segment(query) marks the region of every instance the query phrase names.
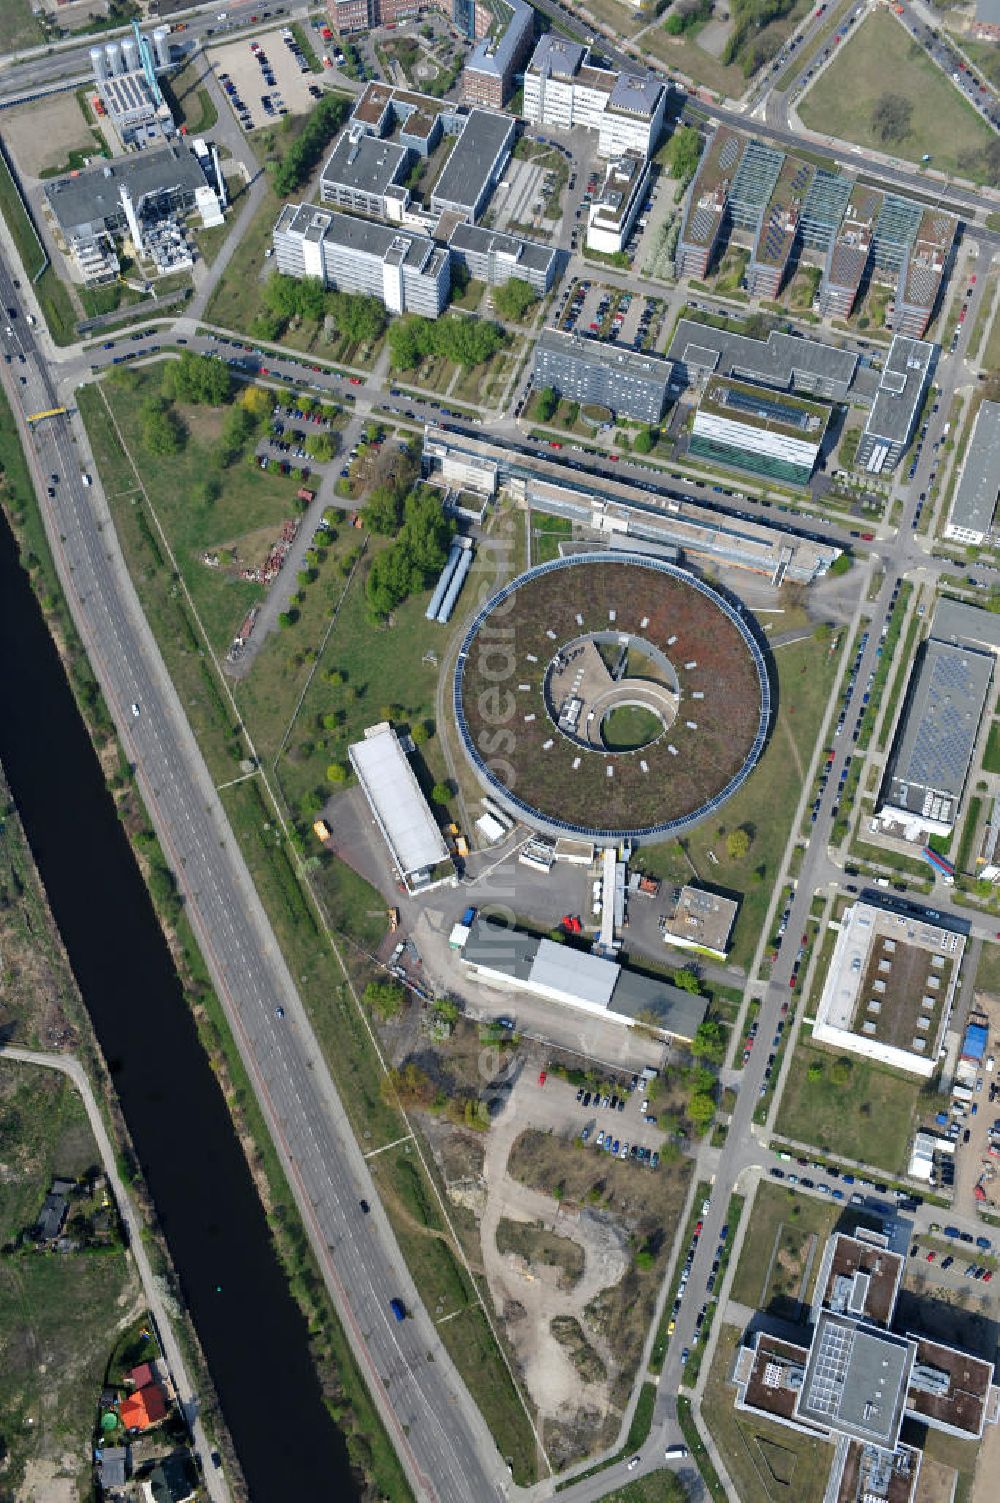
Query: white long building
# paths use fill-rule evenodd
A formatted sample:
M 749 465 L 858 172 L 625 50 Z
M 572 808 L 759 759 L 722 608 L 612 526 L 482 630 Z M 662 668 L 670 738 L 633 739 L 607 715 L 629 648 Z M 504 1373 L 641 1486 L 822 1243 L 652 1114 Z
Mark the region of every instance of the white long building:
M 388 721 L 366 728 L 363 741 L 348 746 L 348 756 L 399 876 L 409 890 L 425 889 L 436 880 L 443 880 L 454 873 L 443 870 L 449 860 L 447 846 L 396 733 Z
M 633 150 L 645 158 L 651 155 L 662 130 L 667 97 L 666 86 L 652 78 L 598 67 L 591 63 L 589 48 L 550 31 L 541 37 L 525 72 L 523 116 L 532 123 L 566 130 L 581 126 L 598 132 L 598 151 L 611 158 Z
M 447 306 L 450 288 L 450 253 L 423 234 L 309 205 L 285 205 L 279 216 L 272 237 L 278 271 L 290 276 L 320 278 L 326 287 L 377 297 L 391 313 L 412 312 L 435 319 Z

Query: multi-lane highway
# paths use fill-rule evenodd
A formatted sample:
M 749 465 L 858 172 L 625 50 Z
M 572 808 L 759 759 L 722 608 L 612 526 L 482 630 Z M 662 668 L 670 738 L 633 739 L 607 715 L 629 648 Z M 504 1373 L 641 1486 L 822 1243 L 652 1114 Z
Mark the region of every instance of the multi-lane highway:
M 186 907 L 279 1150 L 322 1269 L 361 1365 L 419 1498 L 450 1503 L 501 1496 L 510 1476 L 417 1296 L 309 1024 L 125 570 L 82 428 L 68 417 L 37 423 L 24 442 L 69 603 L 140 781 L 142 793 L 185 898 Z M 25 315 L 29 311 L 4 259 L 0 258 L 0 303 L 17 311 L 3 345 L 12 362 L 0 367 L 9 399 L 19 420 L 60 404 Z M 410 1316 L 398 1324 L 388 1305 L 393 1296 L 403 1298 Z M 83 472 L 94 473 L 94 485 L 84 486 Z

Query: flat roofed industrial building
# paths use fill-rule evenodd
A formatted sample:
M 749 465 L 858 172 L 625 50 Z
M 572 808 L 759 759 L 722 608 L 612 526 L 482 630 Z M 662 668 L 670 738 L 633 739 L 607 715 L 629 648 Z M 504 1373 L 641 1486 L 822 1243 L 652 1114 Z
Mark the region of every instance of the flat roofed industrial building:
M 472 434 L 459 433 L 429 425 L 425 430 L 423 455 L 426 473 L 457 490 L 469 488 L 493 494 L 502 486 L 520 503 L 569 518 L 598 535 L 598 545 L 642 551 L 646 544 L 659 556 L 670 556 L 670 549 L 759 573 L 778 585 L 785 579 L 810 582 L 824 575 L 842 551 L 833 544 L 733 516 L 720 528 L 718 513 L 691 498 L 671 496 L 669 506 L 656 505 L 638 486 L 616 479 L 572 470 L 541 454 L 529 454 Z
M 831 1447 L 826 1500 L 837 1503 L 912 1503 L 920 1471 L 923 1452 L 898 1437 L 906 1418 L 970 1441 L 980 1438 L 987 1424 L 997 1423 L 1000 1400 L 991 1362 L 909 1331 L 902 1335 L 893 1330 L 904 1259 L 890 1250 L 888 1235 L 859 1228 L 852 1234 L 836 1233 L 824 1247 L 809 1324 L 800 1343 L 783 1340 L 758 1327 L 736 1354 L 731 1380 L 736 1390 L 735 1407 L 828 1442 Z
M 772 330 L 766 341 L 731 333 L 697 321 L 681 318 L 678 322 L 667 355 L 676 368 L 675 379 L 680 383 L 699 380 L 714 374 L 760 383 L 777 389 L 798 392 L 832 401 L 848 401 L 858 365 L 858 355 L 812 339 L 800 338 Z
M 689 448 L 691 454 L 715 463 L 806 486 L 816 465 L 832 409 L 792 394 L 714 375 L 706 383 L 695 417 Z
M 566 129 L 581 127 L 598 130 L 598 151 L 609 157 L 630 149 L 650 157 L 661 132 L 667 99 L 667 88 L 652 76 L 628 72 L 619 73 L 593 64 L 588 47 L 550 31 L 539 39 L 525 71 L 522 113 L 524 118 L 536 124 Z
M 955 825 L 995 667 L 991 655 L 965 646 L 957 646 L 931 638 L 922 647 L 910 684 L 889 764 L 890 776 L 882 791 L 879 814 L 884 823 L 901 823 L 911 840 L 925 833 L 947 835 Z
M 662 981 L 624 969 L 613 961 L 479 918 L 472 923 L 462 950 L 462 960 L 484 981 L 505 989 L 523 990 L 557 1003 L 612 1018 L 628 1027 L 654 1015 L 659 1029 L 681 1039 L 692 1039 L 707 1010 L 707 1000 Z
M 899 913 L 859 900 L 844 911 L 817 1007 L 812 1039 L 927 1079 L 933 1074 L 944 1034 L 950 1020 L 965 944 L 964 935 L 911 911 Z
M 665 409 L 672 371 L 671 362 L 656 356 L 620 348 L 608 343 L 548 328 L 542 332 L 535 346 L 533 380 L 537 387 L 553 386 L 560 394 L 582 402 L 604 406 L 618 414 L 652 423 L 657 422 Z
M 283 206 L 272 235 L 277 269 L 285 275 L 318 277 L 328 287 L 375 296 L 392 312 L 412 311 L 434 319 L 447 305 L 450 286 L 449 253 L 428 237 L 415 232 L 307 204 Z
M 704 889 L 687 885 L 675 891 L 672 910 L 664 917 L 663 932 L 665 943 L 683 948 L 693 948 L 724 958 L 728 950 L 730 936 L 739 911 L 739 902 Z
M 449 859 L 447 846 L 394 729 L 387 721 L 366 728 L 363 740 L 348 747 L 349 759 L 400 877 L 410 889 L 425 888 Z
M 507 116 L 480 109 L 473 109 L 467 118 L 448 159 L 431 192 L 431 207 L 434 212 L 455 212 L 473 221 L 479 218 L 510 156 L 516 133 L 516 122 Z
M 534 9 L 523 0 L 495 0 L 492 8 L 497 18 L 486 35 L 482 36 L 466 60 L 462 80 L 463 98 L 466 102 L 485 105 L 495 109 L 503 108 L 513 86 L 515 77 L 531 50 L 534 27 Z
M 931 625 L 931 636 L 936 640 L 957 645 L 965 645 L 991 652 L 995 655 L 1000 653 L 1000 617 L 996 614 L 948 597 L 941 597 L 937 603 Z
M 945 530 L 946 537 L 965 544 L 979 546 L 993 535 L 994 523 L 1000 491 L 1000 403 L 983 400 L 975 421 Z
M 490 285 L 502 285 L 512 278 L 524 279 L 541 297 L 552 287 L 558 264 L 558 251 L 553 247 L 519 236 L 462 221 L 455 226 L 448 243 L 454 260 L 465 266 L 471 276 Z
M 45 199 L 59 229 L 71 244 L 78 239 L 91 239 L 105 231 L 120 232 L 127 226 L 122 201 L 122 188 L 130 196 L 139 214 L 148 200 L 155 200 L 164 212 L 186 212 L 194 207 L 197 190 L 206 186 L 207 179 L 197 156 L 183 144 L 172 143 L 163 147 L 141 152 L 59 178 L 45 186 Z

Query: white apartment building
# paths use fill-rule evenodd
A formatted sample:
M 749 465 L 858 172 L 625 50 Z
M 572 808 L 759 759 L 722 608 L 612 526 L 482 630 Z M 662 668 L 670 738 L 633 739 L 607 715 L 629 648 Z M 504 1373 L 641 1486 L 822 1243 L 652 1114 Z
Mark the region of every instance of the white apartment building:
M 330 288 L 377 297 L 391 313 L 412 312 L 435 319 L 447 305 L 450 288 L 450 253 L 424 235 L 309 205 L 286 205 L 281 212 L 272 234 L 277 269 L 288 276 L 317 276 Z

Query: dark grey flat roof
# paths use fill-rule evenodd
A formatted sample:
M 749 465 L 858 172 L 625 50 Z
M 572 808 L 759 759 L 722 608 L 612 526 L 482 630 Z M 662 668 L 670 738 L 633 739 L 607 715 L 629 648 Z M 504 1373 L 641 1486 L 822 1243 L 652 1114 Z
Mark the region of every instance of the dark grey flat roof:
M 597 339 L 588 339 L 576 334 L 549 328 L 545 328 L 539 338 L 535 347 L 541 351 L 548 351 L 594 365 L 598 365 L 625 372 L 634 377 L 643 377 L 651 380 L 668 381 L 672 370 L 671 362 L 662 357 L 619 347 L 611 343 Z
M 912 689 L 893 767 L 893 803 L 920 813 L 925 789 L 959 798 L 964 787 L 994 666 L 990 655 L 965 646 L 956 646 L 932 638 L 927 641 Z
M 108 218 L 121 212 L 120 188 L 125 185 L 136 204 L 149 193 L 180 188 L 192 191 L 207 184 L 205 175 L 196 157 L 185 145 L 173 144 L 109 161 L 72 176 L 68 175 L 46 185 L 45 194 L 58 224 L 66 231 L 76 226 Z
M 656 1026 L 678 1037 L 691 1040 L 707 1012 L 708 999 L 688 992 L 670 983 L 622 968 L 609 1004 L 609 1011 L 633 1018 L 654 1020 Z
M 503 232 L 489 229 L 466 222 L 459 222 L 449 238 L 449 244 L 455 248 L 481 254 L 492 252 L 508 257 L 523 268 L 544 272 L 559 253 L 554 247 Z
M 512 118 L 485 110 L 473 109 L 470 114 L 437 182 L 432 191 L 432 201 L 458 205 L 472 210 L 478 201 L 500 155 L 515 133 L 515 123 Z
M 528 65 L 528 71 L 537 73 L 546 72 L 565 78 L 571 78 L 578 70 L 588 53 L 588 47 L 551 31 L 540 37 Z
M 462 952 L 463 958 L 471 963 L 489 967 L 502 972 L 519 981 L 527 983 L 541 941 L 538 937 L 518 931 L 501 924 L 477 918 L 470 927 L 470 933 Z
M 397 181 L 410 154 L 409 148 L 348 127 L 339 138 L 322 171 L 322 183 L 341 186 L 352 190 L 383 195 L 387 188 Z
M 796 371 L 849 386 L 854 376 L 858 361 L 856 354 L 813 340 L 772 331 L 764 341 L 733 333 L 689 319 L 680 319 L 667 354 L 672 361 L 683 360 L 704 369 L 709 356 L 715 356 L 714 369 L 727 375 L 736 373 L 777 386 L 789 386 Z
M 963 644 L 1000 653 L 1000 615 L 949 598 L 941 598 L 936 607 L 931 626 L 931 636 L 937 640 L 954 644 Z
M 977 416 L 949 520 L 953 525 L 985 534 L 990 531 L 1000 492 L 1000 403 L 984 400 Z
M 865 429 L 866 433 L 893 443 L 906 443 L 920 409 L 935 348 L 928 342 L 898 335 L 893 340 L 882 370 L 880 382 Z

